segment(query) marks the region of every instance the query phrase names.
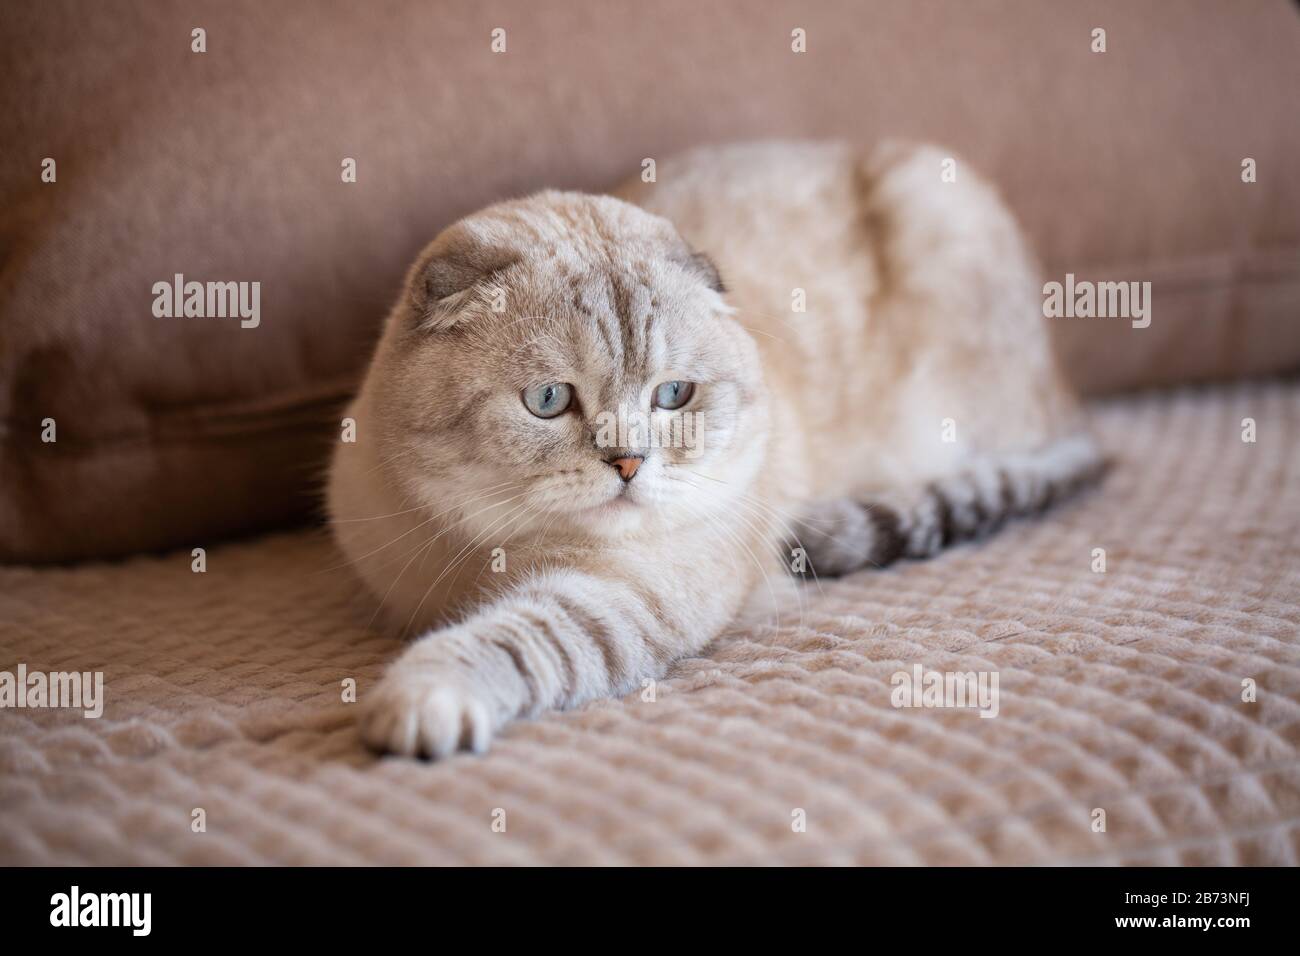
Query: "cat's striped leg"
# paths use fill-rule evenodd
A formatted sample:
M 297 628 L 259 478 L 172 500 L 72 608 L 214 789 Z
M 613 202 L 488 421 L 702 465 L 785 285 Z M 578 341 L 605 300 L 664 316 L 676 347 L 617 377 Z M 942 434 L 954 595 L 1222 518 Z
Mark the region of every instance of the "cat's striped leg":
M 1056 442 L 1042 449 L 980 460 L 951 475 L 932 482 L 923 488 L 811 503 L 804 511 L 792 547 L 802 547 L 813 572 L 821 576 L 838 576 L 864 568 L 885 566 L 900 558 L 927 558 L 953 543 L 980 538 L 998 529 L 1007 519 L 1037 514 L 1100 478 L 1104 471 L 1104 460 L 1089 436 L 1077 435 Z
M 441 758 L 462 748 L 483 751 L 496 731 L 511 720 L 630 691 L 659 676 L 672 660 L 699 650 L 720 631 L 734 611 L 731 593 L 687 595 L 680 582 L 658 581 L 652 586 L 609 575 L 564 568 L 535 574 L 459 624 L 427 634 L 408 648 L 390 667 L 379 684 L 363 694 L 362 738 L 377 751 Z

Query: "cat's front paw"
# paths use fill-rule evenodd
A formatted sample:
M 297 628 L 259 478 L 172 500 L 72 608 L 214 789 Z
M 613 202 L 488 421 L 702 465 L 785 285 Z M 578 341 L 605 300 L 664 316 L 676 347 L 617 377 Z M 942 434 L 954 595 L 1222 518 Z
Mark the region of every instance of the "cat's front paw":
M 422 667 L 402 667 L 399 662 L 374 688 L 364 695 L 361 731 L 363 741 L 374 750 L 394 754 L 442 759 L 463 748 L 481 753 L 487 750 L 494 729 L 491 702 L 454 668 Z

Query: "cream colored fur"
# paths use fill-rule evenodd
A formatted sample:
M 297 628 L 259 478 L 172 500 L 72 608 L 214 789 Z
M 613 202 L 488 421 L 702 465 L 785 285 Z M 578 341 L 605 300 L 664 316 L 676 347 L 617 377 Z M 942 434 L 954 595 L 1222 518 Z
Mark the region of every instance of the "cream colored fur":
M 840 145 L 758 144 L 703 150 L 659 164 L 657 184 L 631 183 L 614 198 L 550 192 L 488 208 L 445 231 L 417 260 L 349 414 L 357 423 L 357 441 L 337 447 L 328 490 L 336 539 L 392 625 L 418 637 L 375 688 L 363 689 L 365 740 L 380 750 L 440 757 L 465 746 L 480 751 L 508 720 L 640 688 L 678 658 L 696 653 L 743 613 L 792 610 L 791 555 L 810 534 L 814 567 L 838 573 L 873 563 L 894 536 L 886 558 L 930 554 L 948 540 L 984 533 L 1008 514 L 1035 510 L 1096 465 L 1052 358 L 1042 319 L 1037 271 L 1013 221 L 990 188 L 959 162 L 955 183 L 940 178 L 945 153 L 890 145 L 864 155 Z M 688 407 L 706 426 L 699 449 L 599 447 L 595 422 L 600 411 L 649 410 L 653 388 L 670 379 L 699 383 Z M 521 390 L 552 381 L 572 384 L 579 406 L 555 419 L 537 419 L 522 405 Z M 605 459 L 621 452 L 645 452 L 645 463 L 626 485 Z M 700 251 L 716 262 L 727 290 L 720 295 Z M 655 428 L 666 427 L 674 413 L 655 411 Z M 802 289 L 807 311 L 792 311 Z

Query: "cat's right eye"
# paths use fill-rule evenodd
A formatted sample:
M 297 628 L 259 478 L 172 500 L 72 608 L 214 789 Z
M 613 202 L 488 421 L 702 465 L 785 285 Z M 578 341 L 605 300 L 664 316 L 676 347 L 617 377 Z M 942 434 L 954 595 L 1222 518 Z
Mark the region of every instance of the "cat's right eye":
M 523 402 L 530 413 L 539 418 L 553 418 L 565 411 L 572 403 L 572 389 L 570 385 L 562 383 L 550 383 L 523 390 L 522 396 Z

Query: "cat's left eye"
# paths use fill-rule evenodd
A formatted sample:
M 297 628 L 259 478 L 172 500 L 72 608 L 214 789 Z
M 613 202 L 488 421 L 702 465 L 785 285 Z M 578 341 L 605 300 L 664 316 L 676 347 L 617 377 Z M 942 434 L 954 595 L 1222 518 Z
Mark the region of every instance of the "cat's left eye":
M 572 388 L 566 383 L 551 383 L 524 390 L 522 394 L 524 404 L 533 415 L 540 418 L 553 418 L 565 411 L 572 402 Z
M 670 410 L 681 408 L 690 400 L 694 391 L 694 383 L 676 380 L 660 384 L 655 390 L 654 397 L 654 405 L 659 408 Z

